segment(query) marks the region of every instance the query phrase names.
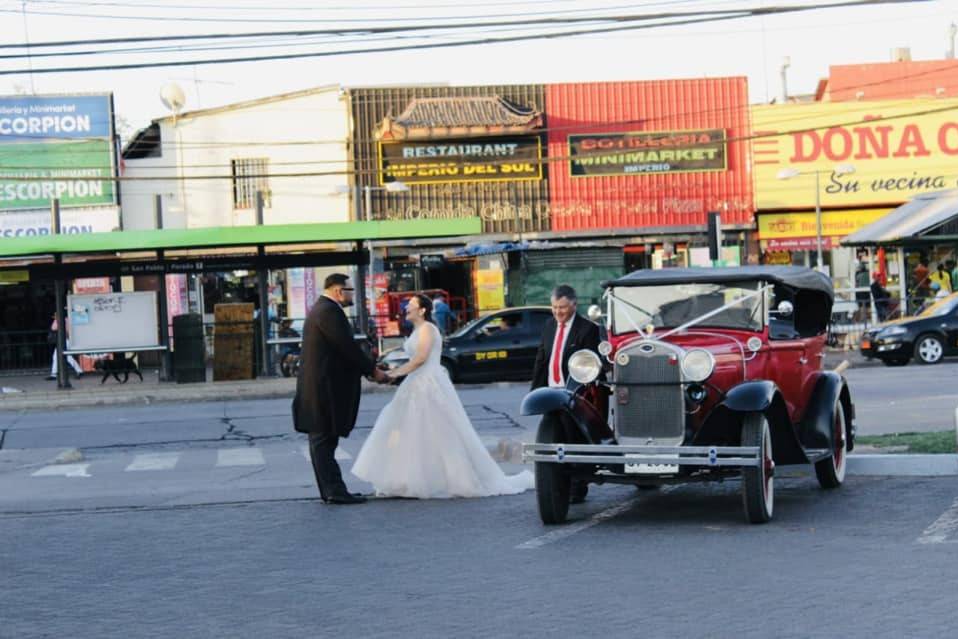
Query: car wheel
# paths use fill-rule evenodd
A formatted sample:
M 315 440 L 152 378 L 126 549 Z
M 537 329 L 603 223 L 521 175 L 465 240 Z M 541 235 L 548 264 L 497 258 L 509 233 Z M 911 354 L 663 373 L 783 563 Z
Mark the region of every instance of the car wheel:
M 744 507 L 747 520 L 752 523 L 766 523 L 772 518 L 774 499 L 774 465 L 768 420 L 764 414 L 756 412 L 745 415 L 742 428 L 742 446 L 759 448 L 759 466 L 743 468 L 742 492 Z
M 944 351 L 944 345 L 939 337 L 931 334 L 926 334 L 921 336 L 916 340 L 915 353 L 915 357 L 918 362 L 922 364 L 935 364 L 941 361 Z
M 894 367 L 904 366 L 908 364 L 909 360 L 908 358 L 899 358 L 897 359 L 881 359 L 881 361 L 885 366 Z
M 571 478 L 564 468 L 559 463 L 535 462 L 535 480 L 538 509 L 543 524 L 549 525 L 560 524 L 566 521 L 570 502 L 571 484 Z M 561 443 L 561 434 L 563 430 L 557 417 L 550 415 L 545 415 L 540 423 L 536 438 L 536 443 Z
M 825 489 L 831 489 L 839 487 L 844 482 L 847 462 L 847 435 L 845 413 L 841 402 L 837 402 L 833 412 L 832 423 L 833 436 L 832 454 L 829 458 L 821 460 L 815 463 L 815 470 L 820 486 Z
M 451 382 L 455 383 L 456 380 L 454 370 L 454 366 L 450 361 L 446 360 L 442 360 L 441 365 L 445 370 Z

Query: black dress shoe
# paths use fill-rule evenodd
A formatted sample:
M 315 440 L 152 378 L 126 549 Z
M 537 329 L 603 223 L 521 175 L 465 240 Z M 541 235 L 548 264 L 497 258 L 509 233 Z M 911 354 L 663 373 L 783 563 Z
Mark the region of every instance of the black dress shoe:
M 336 495 L 323 499 L 324 502 L 328 504 L 347 505 L 366 503 L 367 499 L 363 496 L 358 494 L 345 493 L 340 495 Z

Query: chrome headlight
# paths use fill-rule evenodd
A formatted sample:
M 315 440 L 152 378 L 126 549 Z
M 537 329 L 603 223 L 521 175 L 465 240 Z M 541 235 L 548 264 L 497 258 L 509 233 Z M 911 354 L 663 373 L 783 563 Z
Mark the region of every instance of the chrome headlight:
M 589 350 L 581 350 L 574 353 L 570 358 L 568 362 L 568 368 L 570 376 L 576 381 L 582 384 L 586 384 L 595 380 L 599 375 L 602 369 L 601 362 L 597 354 Z
M 880 331 L 878 335 L 880 337 L 888 337 L 892 336 L 901 335 L 907 333 L 907 328 L 900 326 L 891 326 Z
M 611 353 L 613 348 L 611 343 L 607 341 L 603 340 L 599 344 L 597 349 L 600 355 L 607 357 Z
M 686 353 L 682 360 L 681 366 L 683 374 L 688 380 L 695 382 L 703 382 L 714 372 L 715 360 L 711 352 L 699 348 L 690 350 Z

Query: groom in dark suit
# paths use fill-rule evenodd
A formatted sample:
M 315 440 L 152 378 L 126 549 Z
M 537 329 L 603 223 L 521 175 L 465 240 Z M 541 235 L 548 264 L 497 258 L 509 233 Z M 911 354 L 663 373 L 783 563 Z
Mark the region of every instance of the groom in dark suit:
M 353 287 L 347 275 L 336 273 L 327 277 L 324 283 L 324 292 L 311 309 L 304 323 L 300 371 L 292 407 L 294 430 L 308 434 L 310 455 L 321 499 L 328 504 L 362 504 L 366 498 L 348 492 L 335 457 L 339 437 L 348 437 L 355 424 L 359 408 L 362 376 L 372 377 L 378 382 L 386 381 L 384 373 L 376 368 L 374 360 L 357 345 L 353 337 L 353 330 L 343 309 L 352 304 Z
M 551 294 L 551 305 L 553 317 L 545 323 L 533 371 L 532 389 L 549 386 L 559 388 L 565 388 L 568 377 L 568 361 L 573 353 L 585 349 L 598 353 L 600 338 L 599 327 L 591 321 L 577 314 L 577 296 L 573 287 L 566 285 L 558 285 Z M 585 500 L 588 490 L 588 483 L 575 481 L 572 486 L 570 503 L 580 503 Z
M 551 296 L 552 318 L 545 323 L 533 371 L 532 389 L 548 386 L 564 388 L 568 377 L 568 361 L 572 354 L 579 350 L 586 349 L 596 352 L 600 341 L 599 327 L 591 321 L 577 314 L 577 297 L 574 289 L 567 285 L 560 285 L 554 289 Z

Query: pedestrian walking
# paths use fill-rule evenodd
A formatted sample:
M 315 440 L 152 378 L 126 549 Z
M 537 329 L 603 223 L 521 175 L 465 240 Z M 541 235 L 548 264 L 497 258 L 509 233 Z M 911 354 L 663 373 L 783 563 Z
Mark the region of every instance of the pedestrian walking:
M 54 346 L 52 357 L 51 370 L 49 375 L 46 379 L 50 381 L 57 379 L 58 369 L 58 324 L 56 318 L 56 314 L 53 314 L 48 336 L 48 342 Z M 76 374 L 77 378 L 81 378 L 83 373 L 82 368 L 72 355 L 66 354 L 65 359 Z M 67 334 L 65 342 L 68 350 L 69 348 L 69 324 L 67 321 Z

